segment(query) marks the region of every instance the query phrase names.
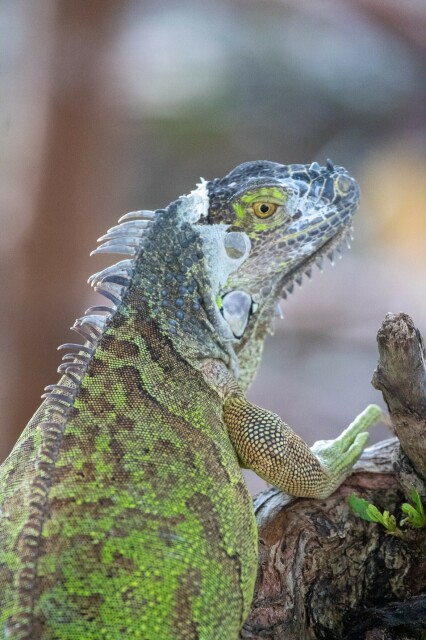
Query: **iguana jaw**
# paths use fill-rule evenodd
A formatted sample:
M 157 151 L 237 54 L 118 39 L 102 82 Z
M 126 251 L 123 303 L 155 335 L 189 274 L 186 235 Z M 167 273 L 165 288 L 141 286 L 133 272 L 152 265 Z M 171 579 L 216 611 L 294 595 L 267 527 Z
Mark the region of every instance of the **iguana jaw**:
M 250 331 L 250 326 L 257 320 L 256 316 L 265 317 L 280 299 L 293 291 L 294 283 L 301 284 L 305 273 L 310 278 L 313 265 L 321 268 L 324 254 L 332 261 L 334 249 L 341 255 L 341 244 L 351 231 L 353 209 L 328 204 L 314 194 L 312 198 L 296 197 L 294 207 L 289 209 L 282 226 L 271 227 L 267 236 L 263 239 L 261 234 L 249 233 L 249 237 L 253 239 L 254 247 L 245 261 L 229 278 L 221 291 L 223 304 L 222 313 L 229 323 L 236 338 L 240 339 Z M 272 324 L 273 312 L 271 312 L 268 327 Z M 293 182 L 287 180 L 291 188 Z
M 340 230 L 313 253 L 298 263 L 289 271 L 271 283 L 269 295 L 261 299 L 254 294 L 251 298 L 251 307 L 249 301 L 247 304 L 250 310 L 246 318 L 239 317 L 235 314 L 230 326 L 235 336 L 240 335 L 233 345 L 238 361 L 239 383 L 244 390 L 249 387 L 256 373 L 261 357 L 266 336 L 273 333 L 274 320 L 277 315 L 277 307 L 281 299 L 285 299 L 288 293 L 293 293 L 295 283 L 301 285 L 304 274 L 310 278 L 313 265 L 322 270 L 322 263 L 325 255 L 333 262 L 334 253 L 341 256 L 341 247 L 345 242 L 349 246 L 348 240 L 351 236 L 353 226 L 349 224 Z M 243 329 L 239 335 L 233 328 L 238 326 Z M 225 304 L 221 311 L 226 319 Z M 244 301 L 244 292 L 241 293 Z
M 250 316 L 247 321 L 244 339 L 249 339 L 253 324 L 258 324 L 260 319 L 260 324 L 265 327 L 265 332 L 272 333 L 273 321 L 276 314 L 276 306 L 281 299 L 286 299 L 288 294 L 293 293 L 295 284 L 302 285 L 303 277 L 311 278 L 313 266 L 322 271 L 323 261 L 325 255 L 333 265 L 335 254 L 342 257 L 342 249 L 345 244 L 350 247 L 349 240 L 352 236 L 353 225 L 349 224 L 341 229 L 337 233 L 314 252 L 298 263 L 281 277 L 272 282 L 269 294 L 263 298 L 255 295 L 251 296 L 252 304 L 250 312 Z

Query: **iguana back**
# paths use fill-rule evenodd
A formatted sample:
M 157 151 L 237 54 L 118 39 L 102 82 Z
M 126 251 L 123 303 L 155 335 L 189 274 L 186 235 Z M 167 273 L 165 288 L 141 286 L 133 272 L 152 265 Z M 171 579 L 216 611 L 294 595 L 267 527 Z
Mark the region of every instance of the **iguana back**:
M 254 375 L 281 290 L 345 235 L 357 203 L 357 186 L 342 168 L 253 162 L 240 166 L 223 179 L 200 184 L 196 190 L 155 213 L 142 210 L 125 215 L 121 224 L 109 230 L 96 252 L 126 253 L 128 258 L 91 277 L 91 284 L 113 302 L 113 307 L 94 306 L 74 326 L 86 342 L 65 345 L 72 353 L 65 355 L 60 383 L 47 388 L 47 397 L 0 470 L 0 640 L 132 639 L 155 640 L 235 640 L 249 611 L 257 568 L 257 539 L 253 508 L 239 465 L 250 466 L 278 486 L 299 495 L 327 495 L 339 483 L 365 444 L 359 430 L 347 438 L 349 454 L 340 452 L 335 466 L 314 456 L 278 417 L 245 401 L 242 390 Z
M 25 454 L 27 471 L 3 509 L 10 519 L 19 514 L 17 536 L 2 538 L 2 551 L 12 560 L 0 571 L 2 624 L 8 619 L 13 638 L 171 638 L 197 638 L 197 627 L 205 629 L 206 638 L 235 638 L 249 604 L 254 578 L 246 572 L 256 559 L 256 534 L 248 492 L 223 423 L 221 403 L 199 374 L 177 355 L 169 339 L 160 335 L 156 326 L 138 314 L 131 319 L 116 316 L 98 345 L 64 429 L 42 422 L 42 434 L 32 455 Z M 20 441 L 23 450 L 37 437 L 33 434 Z M 233 627 L 221 629 L 221 618 L 233 620 Z M 16 572 L 21 579 L 11 592 L 9 586 Z M 154 625 L 149 610 L 154 604 L 156 621 Z M 209 595 L 204 593 L 208 575 Z

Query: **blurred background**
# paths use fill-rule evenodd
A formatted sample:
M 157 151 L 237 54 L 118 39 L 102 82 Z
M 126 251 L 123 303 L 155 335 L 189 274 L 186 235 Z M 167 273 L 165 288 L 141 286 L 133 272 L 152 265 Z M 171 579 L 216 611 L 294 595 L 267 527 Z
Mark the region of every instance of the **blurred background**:
M 97 298 L 86 284 L 87 276 L 112 262 L 99 256 L 88 259 L 97 239 L 127 210 L 162 207 L 180 194 L 189 192 L 199 179 L 221 176 L 243 161 L 261 158 L 288 164 L 332 161 L 346 166 L 360 182 L 363 198 L 356 220 L 354 246 L 334 268 L 329 265 L 282 304 L 286 319 L 277 321 L 275 335 L 267 341 L 263 365 L 249 398 L 281 415 L 309 442 L 335 436 L 368 402 L 381 402 L 381 396 L 369 384 L 377 360 L 376 333 L 387 311 L 406 311 L 426 336 L 426 3 L 422 0 L 204 0 L 121 0 L 3 0 L 0 4 L 0 146 L 2 158 L 0 180 L 0 459 L 4 458 L 36 408 L 44 386 L 58 381 L 56 345 L 75 339 L 67 329 Z M 373 440 L 388 436 L 385 427 L 374 429 Z M 249 477 L 253 491 L 265 484 Z

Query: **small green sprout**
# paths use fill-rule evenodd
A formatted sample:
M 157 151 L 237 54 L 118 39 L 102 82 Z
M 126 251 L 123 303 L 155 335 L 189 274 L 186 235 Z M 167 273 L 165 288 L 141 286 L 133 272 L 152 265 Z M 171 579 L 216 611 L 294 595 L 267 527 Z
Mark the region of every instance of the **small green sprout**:
M 426 527 L 426 517 L 423 505 L 420 499 L 419 493 L 414 489 L 413 489 L 410 494 L 411 501 L 413 502 L 414 506 L 409 503 L 404 503 L 400 509 L 408 516 L 400 521 L 400 525 L 403 526 L 408 525 L 414 528 L 422 528 Z
M 386 530 L 389 535 L 400 535 L 401 532 L 397 529 L 395 516 L 391 515 L 389 511 L 385 510 L 382 514 L 377 507 L 366 500 L 358 497 L 354 494 L 352 494 L 349 499 L 349 504 L 353 511 L 359 515 L 363 519 L 367 521 L 380 523 Z

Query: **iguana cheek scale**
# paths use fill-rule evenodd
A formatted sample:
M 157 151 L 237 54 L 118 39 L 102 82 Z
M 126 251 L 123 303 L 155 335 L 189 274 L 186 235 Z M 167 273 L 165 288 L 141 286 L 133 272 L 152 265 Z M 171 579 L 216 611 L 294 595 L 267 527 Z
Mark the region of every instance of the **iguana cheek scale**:
M 278 300 L 347 235 L 358 201 L 358 186 L 341 166 L 289 165 L 260 161 L 242 164 L 224 178 L 200 183 L 194 191 L 156 212 L 146 210 L 128 213 L 103 237 L 96 253 L 122 253 L 126 258 L 88 279 L 114 306 L 92 306 L 73 326 L 84 343 L 66 343 L 59 384 L 47 386 L 44 400 L 0 470 L 0 640 L 134 640 L 235 640 L 249 611 L 257 569 L 257 532 L 251 500 L 240 467 L 249 466 L 272 484 L 297 496 L 326 497 L 342 482 L 365 445 L 368 427 L 378 419 L 381 410 L 370 406 L 338 439 L 309 448 L 279 417 L 246 401 L 244 392 L 259 366 L 264 340 L 271 329 Z

